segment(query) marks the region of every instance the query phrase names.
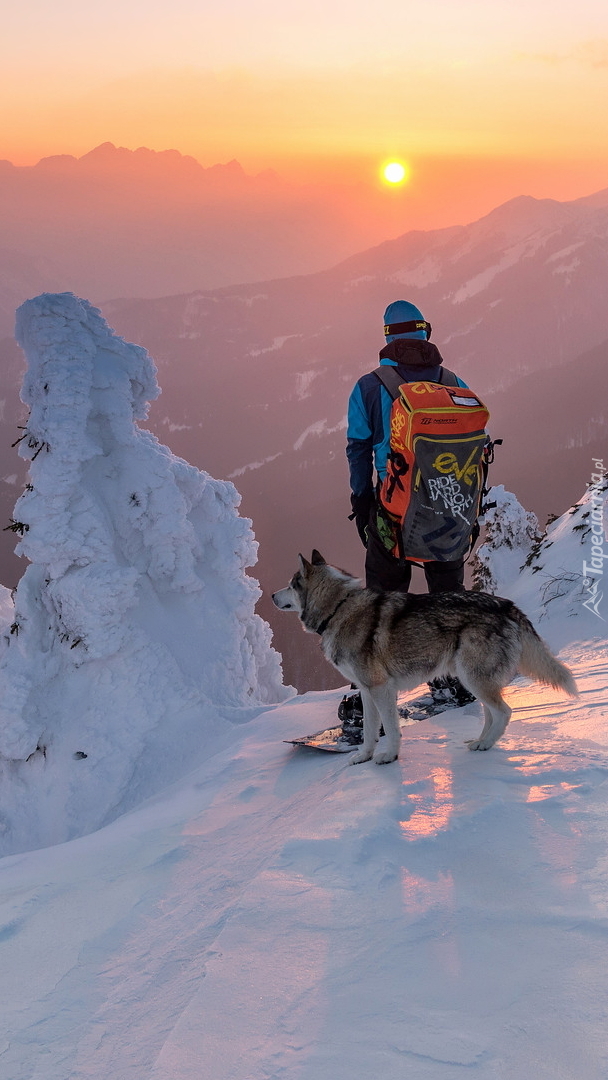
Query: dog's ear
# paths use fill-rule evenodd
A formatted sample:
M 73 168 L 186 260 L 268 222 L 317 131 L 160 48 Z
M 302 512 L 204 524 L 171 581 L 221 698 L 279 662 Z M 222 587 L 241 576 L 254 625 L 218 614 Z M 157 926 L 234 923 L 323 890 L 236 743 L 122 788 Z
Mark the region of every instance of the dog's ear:
M 326 561 L 317 549 L 313 549 L 311 559 L 313 566 L 326 565 Z
M 302 554 L 299 554 L 298 557 L 300 566 L 300 570 L 303 575 L 307 576 L 308 572 L 312 569 L 311 564 L 304 558 Z

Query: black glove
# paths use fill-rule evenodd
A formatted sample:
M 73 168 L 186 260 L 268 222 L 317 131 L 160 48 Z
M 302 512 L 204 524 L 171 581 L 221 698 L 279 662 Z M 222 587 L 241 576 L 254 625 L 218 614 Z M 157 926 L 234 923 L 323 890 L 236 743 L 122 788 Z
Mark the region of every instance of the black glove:
M 371 514 L 375 504 L 373 489 L 362 495 L 351 494 L 351 500 L 352 514 L 348 516 L 350 520 L 355 520 L 356 526 L 361 540 L 364 546 L 367 547 L 367 527 L 370 521 Z

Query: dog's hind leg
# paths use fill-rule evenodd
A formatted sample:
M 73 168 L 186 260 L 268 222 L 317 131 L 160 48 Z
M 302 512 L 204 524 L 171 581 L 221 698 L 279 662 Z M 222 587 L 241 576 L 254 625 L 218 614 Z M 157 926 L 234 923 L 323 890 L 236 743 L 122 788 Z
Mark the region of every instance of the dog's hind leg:
M 349 764 L 353 765 L 367 761 L 372 758 L 379 736 L 381 718 L 370 691 L 361 687 L 361 695 L 363 707 L 363 733 L 364 739 L 362 747 L 349 758 Z
M 378 764 L 389 763 L 397 759 L 399 752 L 401 733 L 400 723 L 397 708 L 397 694 L 395 685 L 391 680 L 382 685 L 374 688 L 369 692 L 373 698 L 384 728 L 385 736 L 383 748 L 374 752 L 373 761 Z
M 470 751 L 490 749 L 503 734 L 509 721 L 512 711 L 503 698 L 499 690 L 495 688 L 490 689 L 486 686 L 477 686 L 471 690 L 483 702 L 484 716 L 485 720 L 483 729 L 477 739 L 465 740 Z

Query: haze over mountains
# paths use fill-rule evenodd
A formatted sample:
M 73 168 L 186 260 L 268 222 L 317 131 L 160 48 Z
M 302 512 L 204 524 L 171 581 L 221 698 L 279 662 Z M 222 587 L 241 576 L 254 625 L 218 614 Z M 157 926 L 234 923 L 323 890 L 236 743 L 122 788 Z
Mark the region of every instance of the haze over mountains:
M 416 302 L 435 327 L 433 338 L 446 360 L 486 401 L 492 413 L 491 434 L 505 438 L 490 479 L 514 491 L 526 507 L 544 519 L 579 498 L 591 473 L 591 456 L 601 456 L 608 408 L 608 306 L 604 295 L 608 269 L 608 190 L 567 204 L 524 197 L 508 202 L 474 224 L 427 232 L 411 232 L 315 274 L 190 293 L 159 300 L 117 300 L 102 305 L 109 322 L 129 340 L 144 343 L 158 363 L 162 396 L 153 408 L 149 425 L 175 452 L 220 478 L 231 477 L 243 495 L 243 511 L 253 518 L 261 559 L 255 572 L 267 592 L 283 584 L 293 571 L 296 552 L 316 546 L 330 559 L 358 572 L 364 554 L 350 522 L 344 443 L 346 400 L 356 378 L 374 366 L 383 343 L 382 314 L 387 302 L 402 296 Z M 317 664 L 318 646 L 263 602 L 260 611 L 275 627 L 277 647 L 285 653 L 287 679 L 301 686 L 336 684 Z M 15 429 L 14 389 L 20 363 L 15 344 L 4 345 L 5 446 Z M 3 484 L 2 504 L 8 517 L 16 486 Z M 6 474 L 14 478 L 17 459 Z
M 0 160 L 0 332 L 11 332 L 15 307 L 34 292 L 70 290 L 98 302 L 119 296 L 159 296 L 321 269 L 390 233 L 381 200 L 371 208 L 369 193 L 352 186 L 293 184 L 270 171 L 248 176 L 237 161 L 205 168 L 193 158 L 172 150 L 157 152 L 142 147 L 134 151 L 105 143 L 79 158 L 64 154 L 43 159 L 33 166 L 19 167 Z

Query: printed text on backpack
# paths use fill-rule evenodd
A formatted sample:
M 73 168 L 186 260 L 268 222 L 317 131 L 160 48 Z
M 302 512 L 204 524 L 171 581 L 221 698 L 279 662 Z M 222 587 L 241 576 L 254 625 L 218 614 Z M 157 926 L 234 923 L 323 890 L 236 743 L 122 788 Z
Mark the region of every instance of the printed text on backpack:
M 456 386 L 427 382 L 401 383 L 396 369 L 384 366 L 375 371 L 392 396 L 390 452 L 385 479 L 379 490 L 378 529 L 385 545 L 396 556 L 423 561 L 449 561 L 458 559 L 466 552 L 477 519 L 482 492 L 484 447 L 488 440 L 485 429 L 490 414 L 474 391 Z

